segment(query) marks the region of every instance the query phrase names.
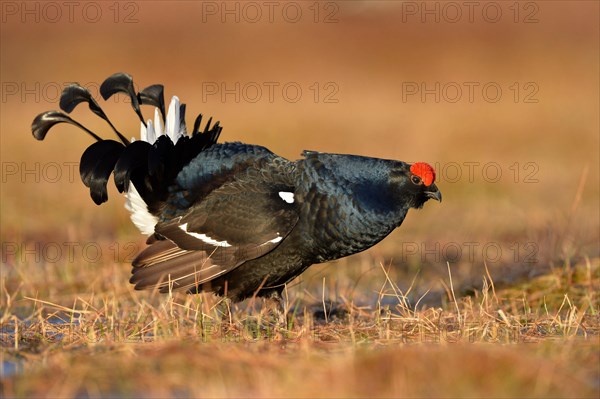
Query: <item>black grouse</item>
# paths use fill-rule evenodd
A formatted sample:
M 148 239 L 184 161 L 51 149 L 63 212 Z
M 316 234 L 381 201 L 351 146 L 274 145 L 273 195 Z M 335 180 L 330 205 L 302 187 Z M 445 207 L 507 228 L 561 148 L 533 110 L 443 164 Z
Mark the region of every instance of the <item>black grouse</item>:
M 209 119 L 201 132 L 202 114 L 196 118 L 191 134 L 186 131 L 185 106 L 174 96 L 166 113 L 162 85 L 152 85 L 136 93 L 131 76 L 119 72 L 105 80 L 99 90 L 105 101 L 117 93 L 126 93 L 141 122 L 141 140 L 129 140 L 116 129 L 87 89 L 77 84 L 66 86 L 60 100 L 60 109 L 69 114 L 79 103 L 87 103 L 92 112 L 106 121 L 120 141 L 103 139 L 61 111 L 48 111 L 37 116 L 32 125 L 33 137 L 42 141 L 51 127 L 58 123 L 69 123 L 81 128 L 96 140 L 82 155 L 80 165 L 81 177 L 96 205 L 107 201 L 107 183 L 112 173 L 119 192 L 125 192 L 132 221 L 148 238 L 149 246 L 134 259 L 131 281 L 137 289 L 157 289 L 162 292 L 183 290 L 192 293 L 211 291 L 236 301 L 252 296 L 278 297 L 285 285 L 313 264 L 329 261 L 360 252 L 378 243 L 402 223 L 410 208 L 420 208 L 430 199 L 441 201 L 441 195 L 434 183 L 436 173 L 430 165 L 358 156 L 304 151 L 302 160 L 290 161 L 276 155 L 264 147 L 236 142 L 216 144 L 222 127 Z M 139 105 L 156 106 L 154 120 L 144 120 Z

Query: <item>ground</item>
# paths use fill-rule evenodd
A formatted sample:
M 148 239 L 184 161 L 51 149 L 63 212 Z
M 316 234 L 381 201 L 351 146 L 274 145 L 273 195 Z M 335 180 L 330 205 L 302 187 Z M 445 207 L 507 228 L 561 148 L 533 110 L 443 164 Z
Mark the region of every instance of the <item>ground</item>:
M 83 268 L 62 265 L 37 278 L 37 265 L 22 265 L 19 273 L 10 274 L 2 283 L 8 307 L 2 318 L 3 392 L 5 396 L 32 397 L 130 396 L 327 397 L 465 397 L 594 397 L 598 394 L 600 317 L 599 312 L 600 263 L 596 258 L 571 265 L 566 264 L 525 282 L 497 288 L 489 275 L 482 276 L 482 287 L 456 298 L 458 288 L 448 275 L 443 280 L 451 291 L 437 294 L 440 304 L 416 306 L 417 297 L 398 288 L 384 266 L 368 271 L 370 281 L 353 287 L 342 281 L 334 298 L 326 287 L 338 273 L 320 270 L 309 273 L 303 282 L 288 290 L 287 325 L 281 325 L 261 299 L 231 306 L 225 315 L 220 312 L 219 299 L 211 296 L 162 295 L 136 292 L 126 285 L 128 267 L 120 263 L 100 264 Z M 320 296 L 315 286 L 322 279 L 326 294 Z M 373 297 L 361 293 L 372 287 Z
M 5 397 L 596 397 L 600 395 L 600 314 L 599 31 L 597 2 L 381 2 L 291 2 L 302 10 L 300 22 L 276 12 L 269 21 L 267 3 L 215 2 L 122 2 L 93 2 L 69 12 L 64 2 L 13 2 L 2 2 L 0 75 L 2 86 L 0 125 L 1 157 L 0 224 L 0 396 Z M 292 160 L 306 149 L 432 163 L 444 202 L 426 204 L 422 210 L 411 210 L 403 225 L 370 251 L 312 268 L 285 288 L 286 323 L 278 323 L 270 304 L 258 299 L 228 305 L 212 295 L 168 295 L 134 290 L 128 282 L 131 260 L 146 244 L 123 208 L 124 200 L 110 184 L 109 202 L 97 208 L 79 178 L 78 161 L 90 138 L 66 126 L 56 127 L 41 144 L 31 137 L 30 123 L 37 114 L 57 107 L 60 88 L 76 80 L 96 94 L 103 79 L 118 70 L 131 73 L 139 89 L 161 81 L 168 97 L 175 94 L 187 105 L 188 126 L 197 112 L 215 116 L 224 127 L 222 140 L 260 144 Z M 101 104 L 120 130 L 137 137 L 140 127 L 125 98 L 119 97 Z M 72 115 L 105 137 L 112 133 L 81 105 Z M 262 8 L 262 21 L 252 21 L 256 5 Z

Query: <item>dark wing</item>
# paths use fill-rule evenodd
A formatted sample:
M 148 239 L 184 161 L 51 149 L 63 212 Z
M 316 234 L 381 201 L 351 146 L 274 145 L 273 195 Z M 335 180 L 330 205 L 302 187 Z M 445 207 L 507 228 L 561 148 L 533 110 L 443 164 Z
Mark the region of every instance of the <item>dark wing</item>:
M 209 193 L 185 213 L 170 220 L 158 223 L 155 229 L 158 236 L 165 239 L 156 241 L 140 254 L 133 262 L 133 275 L 130 281 L 139 289 L 158 287 L 161 292 L 172 290 L 186 290 L 195 291 L 197 287 L 229 272 L 248 260 L 257 258 L 271 251 L 283 241 L 297 223 L 299 211 L 293 196 L 294 187 L 282 181 L 280 170 L 273 164 L 266 168 L 264 164 L 259 169 L 250 167 Z

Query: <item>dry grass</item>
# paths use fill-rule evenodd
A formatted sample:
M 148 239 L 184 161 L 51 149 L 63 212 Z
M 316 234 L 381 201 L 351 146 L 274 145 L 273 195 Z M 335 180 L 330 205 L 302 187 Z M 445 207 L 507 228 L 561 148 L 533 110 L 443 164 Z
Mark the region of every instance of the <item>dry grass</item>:
M 318 301 L 317 294 L 297 286 L 288 290 L 288 326 L 279 325 L 262 301 L 234 305 L 223 315 L 218 298 L 208 296 L 166 295 L 135 292 L 125 284 L 128 272 L 126 264 L 110 263 L 77 270 L 66 264 L 64 275 L 50 269 L 52 280 L 38 279 L 39 265 L 25 264 L 3 276 L 2 348 L 3 352 L 3 394 L 8 397 L 152 396 L 237 397 L 310 397 L 314 396 L 357 397 L 461 397 L 465 396 L 526 397 L 594 397 L 598 392 L 598 360 L 600 324 L 600 259 L 592 259 L 531 279 L 525 284 L 497 289 L 489 275 L 482 276 L 482 288 L 454 302 L 454 292 L 449 292 L 440 306 L 424 307 L 412 302 L 410 292 L 402 292 L 385 269 L 374 270 L 362 289 L 379 287 L 377 305 L 359 305 L 363 298 L 344 287 L 340 302 Z M 50 285 L 61 294 L 43 293 Z M 445 286 L 456 288 L 447 276 Z M 92 292 L 85 289 L 93 279 Z
M 6 13 L 0 27 L 2 101 L 0 112 L 1 191 L 0 335 L 0 397 L 584 397 L 597 398 L 600 393 L 600 271 L 599 34 L 597 2 L 519 2 L 522 18 L 537 5 L 538 24 L 514 23 L 514 2 L 500 2 L 504 18 L 498 23 L 486 23 L 477 12 L 473 23 L 421 22 L 417 16 L 401 24 L 403 2 L 340 2 L 338 24 L 313 23 L 311 2 L 300 3 L 307 18 L 300 23 L 219 23 L 218 18 L 202 23 L 201 2 L 140 2 L 137 24 L 114 23 L 112 2 L 102 2 L 104 19 L 90 25 L 76 13 L 74 22 L 36 22 Z M 304 149 L 349 153 L 435 164 L 444 201 L 410 213 L 400 229 L 366 253 L 310 269 L 287 288 L 288 326 L 279 325 L 261 300 L 227 307 L 211 296 L 162 295 L 135 291 L 128 284 L 131 256 L 145 244 L 123 210 L 123 200 L 111 186 L 109 203 L 97 208 L 67 162 L 77 163 L 89 140 L 68 127 L 56 127 L 44 143 L 33 142 L 28 128 L 35 114 L 58 107 L 51 88 L 73 81 L 98 83 L 114 71 L 130 72 L 139 86 L 164 82 L 167 96 L 176 94 L 188 104 L 188 122 L 197 111 L 216 116 L 224 125 L 223 140 L 261 144 L 293 160 Z M 304 89 L 303 101 L 222 101 L 218 95 L 203 99 L 202 83 L 297 82 Z M 403 83 L 495 82 L 504 89 L 501 102 L 485 102 L 478 91 L 474 101 L 403 100 Z M 110 101 L 104 108 L 122 131 L 134 136 L 139 127 L 126 103 Z M 313 100 L 313 83 L 338 85 L 337 104 Z M 528 81 L 537 84 L 536 104 L 513 100 L 515 81 L 523 94 Z M 106 126 L 82 108 L 74 111 L 75 118 L 106 135 Z M 493 182 L 481 171 L 484 165 L 499 165 L 502 177 Z M 56 182 L 44 175 L 45 167 L 58 164 L 62 175 Z M 461 177 L 454 180 L 451 165 L 459 165 Z M 465 162 L 478 163 L 472 177 Z M 485 253 L 486 246 L 501 249 L 501 254 Z

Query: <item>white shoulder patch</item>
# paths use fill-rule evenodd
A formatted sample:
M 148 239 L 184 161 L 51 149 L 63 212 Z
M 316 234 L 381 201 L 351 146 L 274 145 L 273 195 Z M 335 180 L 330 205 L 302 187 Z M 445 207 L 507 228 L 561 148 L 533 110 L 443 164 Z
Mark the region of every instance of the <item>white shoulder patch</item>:
M 144 234 L 149 235 L 154 233 L 155 226 L 158 222 L 158 218 L 151 214 L 148 210 L 146 204 L 133 184 L 129 184 L 129 189 L 125 195 L 126 199 L 125 208 L 132 213 L 131 214 L 130 218 L 137 228 Z
M 277 237 L 271 240 L 268 241 L 271 243 L 276 243 L 280 242 L 283 238 L 284 237 L 278 236 Z
M 280 198 L 284 200 L 286 202 L 292 204 L 290 203 L 294 203 L 294 193 L 290 192 L 281 191 L 277 194 L 279 194 Z
M 187 229 L 188 223 L 186 223 L 179 226 L 178 227 L 189 235 L 211 245 L 225 247 L 231 247 L 231 243 L 230 245 L 227 241 L 218 241 L 211 238 L 204 234 L 201 234 L 193 232 L 189 232 Z

